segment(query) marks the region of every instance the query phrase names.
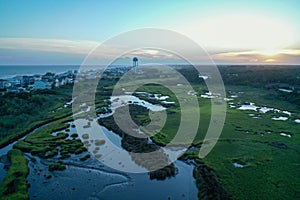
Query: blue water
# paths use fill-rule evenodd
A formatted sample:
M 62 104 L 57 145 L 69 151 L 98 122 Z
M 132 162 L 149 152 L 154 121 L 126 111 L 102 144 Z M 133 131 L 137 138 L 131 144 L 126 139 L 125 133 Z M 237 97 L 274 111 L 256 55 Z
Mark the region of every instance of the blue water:
M 77 70 L 79 69 L 79 65 L 33 65 L 29 66 L 21 65 L 0 65 L 0 78 L 8 78 L 13 77 L 19 75 L 27 75 L 40 74 L 44 74 L 48 72 L 57 73 L 61 73 L 66 72 L 70 70 Z
M 79 65 L 0 65 L 0 79 L 7 78 L 9 78 L 20 75 L 29 75 L 40 74 L 44 74 L 48 72 L 57 73 L 62 73 L 66 72 L 70 70 L 78 70 L 80 67 L 80 71 L 83 70 L 83 71 L 103 69 L 108 66 L 86 66 L 82 67 Z M 112 68 L 117 67 L 124 66 L 122 65 L 111 65 Z

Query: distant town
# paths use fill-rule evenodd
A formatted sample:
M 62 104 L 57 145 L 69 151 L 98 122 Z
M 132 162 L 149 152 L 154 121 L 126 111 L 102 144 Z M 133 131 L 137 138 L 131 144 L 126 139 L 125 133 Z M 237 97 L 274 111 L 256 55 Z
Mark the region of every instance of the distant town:
M 17 76 L 10 78 L 4 79 L 0 79 L 0 89 L 2 93 L 5 92 L 15 92 L 13 93 L 23 92 L 40 89 L 50 89 L 55 87 L 59 87 L 64 85 L 71 84 L 73 83 L 77 73 L 76 69 L 75 71 L 69 71 L 61 74 L 57 74 L 49 72 L 43 75 L 38 74 L 27 76 L 29 75 Z
M 70 70 L 66 72 L 58 74 L 52 72 L 48 72 L 42 75 L 41 74 L 29 75 L 21 75 L 9 78 L 0 79 L 0 93 L 3 94 L 11 92 L 14 93 L 25 92 L 29 92 L 33 90 L 37 90 L 50 89 L 57 88 L 66 85 L 72 84 L 77 81 L 89 79 L 94 79 L 100 75 L 100 73 L 103 73 L 102 76 L 105 77 L 113 77 L 121 75 L 129 71 L 133 67 L 123 66 L 116 67 L 111 67 L 105 70 L 104 74 L 102 70 L 96 70 L 98 71 L 92 70 L 82 71 L 78 72 L 78 70 Z

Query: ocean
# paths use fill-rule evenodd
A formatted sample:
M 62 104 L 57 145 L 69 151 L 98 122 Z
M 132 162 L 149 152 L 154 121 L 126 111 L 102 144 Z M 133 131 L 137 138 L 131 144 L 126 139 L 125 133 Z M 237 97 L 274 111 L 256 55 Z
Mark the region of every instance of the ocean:
M 0 65 L 0 78 L 8 78 L 13 77 L 19 75 L 27 75 L 40 74 L 44 74 L 48 72 L 57 73 L 61 73 L 66 72 L 70 70 L 78 70 L 80 66 L 78 65 L 32 65 L 28 66 L 30 65 Z
M 103 66 L 99 65 L 95 66 L 90 65 L 86 66 L 74 65 L 0 65 L 0 79 L 4 79 L 9 78 L 20 75 L 29 75 L 40 74 L 44 74 L 48 72 L 56 73 L 61 73 L 66 72 L 70 70 L 77 70 L 84 71 L 95 70 L 104 69 L 108 66 Z M 110 65 L 109 67 L 113 68 L 118 67 L 129 67 L 125 65 Z

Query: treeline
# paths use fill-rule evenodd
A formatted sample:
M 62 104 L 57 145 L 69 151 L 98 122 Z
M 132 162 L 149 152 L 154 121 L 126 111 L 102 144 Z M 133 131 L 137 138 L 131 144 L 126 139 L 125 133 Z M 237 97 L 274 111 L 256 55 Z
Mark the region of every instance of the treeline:
M 273 90 L 277 92 L 276 98 L 295 104 L 300 106 L 300 66 L 218 66 L 223 79 L 225 85 L 237 85 L 253 87 L 266 89 Z M 289 90 L 292 92 L 286 92 L 278 90 L 283 89 Z
M 224 83 L 230 85 L 241 85 L 259 87 L 269 87 L 274 86 L 291 87 L 295 87 L 300 89 L 300 66 L 293 66 L 285 65 L 281 66 L 259 65 L 249 65 L 251 66 L 243 65 L 238 65 L 228 66 L 222 65 L 218 67 Z M 199 78 L 199 72 L 194 67 L 186 65 L 186 66 L 177 67 L 177 69 L 189 82 L 194 83 L 204 83 L 203 79 Z M 207 66 L 203 66 L 203 71 L 201 75 L 206 75 L 211 76 L 210 71 Z
M 267 66 L 260 65 L 256 66 L 220 66 L 218 67 L 222 76 L 223 80 L 225 84 L 236 85 L 241 85 L 259 87 L 265 88 L 264 87 L 270 88 L 275 87 L 289 87 L 300 88 L 300 66 Z
M 5 138 L 9 137 L 9 138 L 20 134 L 24 131 L 24 127 L 31 127 L 31 125 L 36 124 L 40 121 L 44 121 L 51 118 L 51 112 L 62 106 L 67 102 L 71 100 L 72 86 L 65 86 L 65 87 L 53 90 L 38 90 L 30 92 L 14 93 L 8 93 L 0 96 L 0 119 L 0 141 L 6 141 Z
M 254 87 L 259 88 L 277 91 L 277 97 L 282 100 L 290 102 L 294 104 L 300 105 L 300 66 L 294 66 L 284 65 L 280 66 L 262 65 L 235 65 L 231 66 L 218 66 L 222 78 L 225 85 L 244 86 Z M 204 80 L 198 77 L 199 73 L 194 67 L 190 66 L 183 66 L 177 70 L 191 83 L 200 84 L 205 84 Z M 278 90 L 281 89 L 292 90 L 292 92 L 285 92 Z M 210 75 L 209 72 L 206 74 L 201 75 Z

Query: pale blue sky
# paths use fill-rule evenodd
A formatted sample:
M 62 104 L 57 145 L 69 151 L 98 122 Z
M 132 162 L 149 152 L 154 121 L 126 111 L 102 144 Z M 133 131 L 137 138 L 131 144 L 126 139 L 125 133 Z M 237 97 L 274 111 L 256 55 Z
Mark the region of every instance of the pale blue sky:
M 246 55 L 252 58 L 255 50 L 264 50 L 270 44 L 268 51 L 276 49 L 300 49 L 300 13 L 298 9 L 300 5 L 300 1 L 295 0 L 281 1 L 263 1 L 222 0 L 199 1 L 109 1 L 88 0 L 84 1 L 74 0 L 51 0 L 47 1 L 31 0 L 0 0 L 0 40 L 0 50 L 0 64 L 13 63 L 22 63 L 27 55 L 27 62 L 37 63 L 40 61 L 33 55 L 40 50 L 36 48 L 20 48 L 15 44 L 8 44 L 7 39 L 15 38 L 16 43 L 25 39 L 51 39 L 69 41 L 81 40 L 95 42 L 100 42 L 120 33 L 139 28 L 150 27 L 171 29 L 186 35 L 207 48 L 209 52 L 228 52 L 240 50 L 251 52 Z M 84 56 L 80 54 L 76 59 L 66 53 L 65 63 L 73 64 L 81 60 Z M 243 25 L 252 22 L 247 33 L 243 32 Z M 225 63 L 231 61 L 224 59 L 224 54 L 215 57 Z M 55 52 L 49 51 L 49 56 L 53 62 Z M 294 58 L 287 58 L 293 63 L 299 61 Z M 254 34 L 256 38 L 246 40 Z M 225 30 L 223 35 L 216 33 Z M 267 41 L 263 46 L 260 40 Z M 275 38 L 270 41 L 268 35 Z M 30 42 L 26 41 L 27 46 L 31 46 Z M 43 57 L 47 57 L 47 53 L 43 53 Z M 43 62 L 47 62 L 47 58 L 43 58 Z M 256 32 L 262 32 L 262 37 Z M 235 34 L 240 34 L 238 39 Z M 44 47 L 39 51 L 45 51 Z M 83 49 L 89 45 L 84 45 Z

